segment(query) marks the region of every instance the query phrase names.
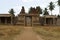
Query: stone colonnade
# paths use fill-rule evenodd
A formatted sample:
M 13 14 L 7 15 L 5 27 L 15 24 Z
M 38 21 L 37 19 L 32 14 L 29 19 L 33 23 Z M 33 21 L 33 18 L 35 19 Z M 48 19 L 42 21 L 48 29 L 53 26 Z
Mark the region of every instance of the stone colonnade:
M 52 21 L 50 19 L 50 22 L 52 25 L 56 25 L 57 19 L 58 18 L 52 18 L 51 17 Z M 45 17 L 44 25 L 47 25 L 46 20 L 47 22 L 47 17 L 46 19 Z M 51 18 L 48 18 L 49 19 Z M 49 23 L 49 25 L 50 25 L 50 24 Z
M 12 24 L 12 21 L 11 17 L 0 17 L 0 24 L 9 24 L 7 23 Z

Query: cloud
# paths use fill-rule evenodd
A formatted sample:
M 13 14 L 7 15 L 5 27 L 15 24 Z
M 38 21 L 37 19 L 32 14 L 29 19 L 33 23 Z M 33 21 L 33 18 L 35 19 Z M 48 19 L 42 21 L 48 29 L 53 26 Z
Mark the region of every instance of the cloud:
M 56 1 L 58 0 L 52 1 L 54 0 L 48 0 L 50 1 L 46 0 L 41 0 L 43 1 L 39 0 L 19 0 L 19 2 L 20 4 L 13 7 L 13 8 L 15 11 L 15 15 L 19 14 L 21 10 L 22 4 L 25 8 L 25 11 L 28 12 L 30 7 L 33 6 L 31 7 L 41 6 L 42 10 L 43 9 L 48 6 L 51 1 L 55 2 Z M 57 9 L 60 9 L 56 7 L 54 11 L 53 9 L 53 12 L 54 15 L 57 13 L 58 16 L 59 10 Z M 58 11 L 57 12 L 57 10 L 58 10 Z M 50 14 L 50 11 L 49 12 Z
M 19 14 L 19 13 L 21 10 L 21 6 L 13 6 L 15 7 L 11 7 L 14 9 L 15 13 L 15 15 Z
M 22 0 L 22 2 L 31 2 L 35 0 L 33 0 Z

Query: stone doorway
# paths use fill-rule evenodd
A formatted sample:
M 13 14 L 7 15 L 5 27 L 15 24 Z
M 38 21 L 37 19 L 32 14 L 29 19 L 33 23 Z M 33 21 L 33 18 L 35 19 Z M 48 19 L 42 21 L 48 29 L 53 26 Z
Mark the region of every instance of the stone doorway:
M 25 25 L 28 26 L 32 26 L 32 17 L 30 16 L 26 16 L 25 19 Z
M 46 18 L 46 24 L 49 25 L 53 25 L 53 18 Z

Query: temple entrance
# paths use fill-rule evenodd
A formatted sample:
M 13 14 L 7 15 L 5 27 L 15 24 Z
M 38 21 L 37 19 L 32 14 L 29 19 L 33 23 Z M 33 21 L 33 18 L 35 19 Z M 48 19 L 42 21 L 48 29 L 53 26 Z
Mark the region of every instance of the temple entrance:
M 30 16 L 26 16 L 25 19 L 25 25 L 28 26 L 32 26 L 32 17 Z

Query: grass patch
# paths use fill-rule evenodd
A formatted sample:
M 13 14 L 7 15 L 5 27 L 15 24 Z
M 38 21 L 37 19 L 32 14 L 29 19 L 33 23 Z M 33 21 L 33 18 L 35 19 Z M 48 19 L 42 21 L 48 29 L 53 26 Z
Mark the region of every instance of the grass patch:
M 2 26 L 4 25 L 0 25 L 0 40 L 13 40 L 13 39 L 16 35 L 20 34 L 21 30 L 22 32 L 23 27 L 17 26 L 6 25 Z
M 52 27 L 54 26 L 50 27 L 51 26 L 47 27 L 34 27 L 33 30 L 34 31 L 40 35 L 43 39 L 48 40 L 60 40 L 60 27 L 56 26 L 58 27 Z

